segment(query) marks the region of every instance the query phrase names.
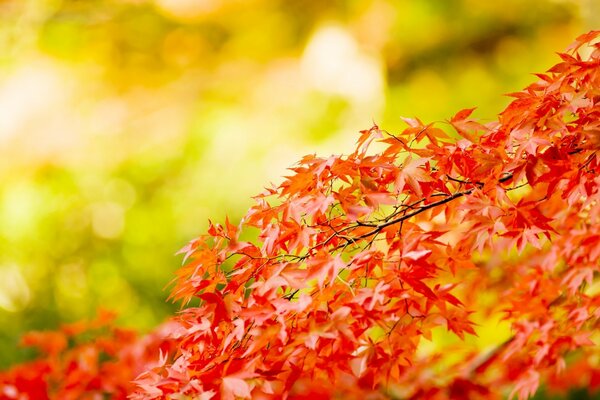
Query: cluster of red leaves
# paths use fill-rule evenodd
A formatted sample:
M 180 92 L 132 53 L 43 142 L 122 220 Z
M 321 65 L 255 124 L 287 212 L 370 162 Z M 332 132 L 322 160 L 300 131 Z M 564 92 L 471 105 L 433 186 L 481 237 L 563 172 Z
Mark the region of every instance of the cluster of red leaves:
M 37 348 L 41 355 L 34 361 L 18 365 L 7 371 L 0 374 L 0 400 L 37 400 L 52 399 L 71 400 L 111 398 L 124 400 L 135 389 L 132 381 L 137 375 L 159 364 L 159 354 L 167 354 L 175 349 L 175 341 L 167 338 L 176 330 L 176 322 L 169 322 L 159 327 L 152 333 L 141 338 L 133 331 L 113 327 L 114 314 L 101 312 L 96 320 L 65 325 L 58 331 L 44 332 L 32 332 L 25 335 L 22 340 L 23 345 Z
M 0 397 L 5 398 L 90 398 L 103 393 L 115 398 L 148 399 L 324 398 L 495 399 L 508 395 L 526 399 L 543 383 L 556 390 L 576 386 L 600 388 L 600 351 L 594 340 L 599 340 L 600 296 L 598 277 L 600 270 L 600 50 L 600 31 L 581 36 L 556 65 L 525 90 L 511 95 L 516 98 L 494 123 L 483 125 L 470 118 L 472 110 L 462 110 L 449 121 L 447 130 L 407 118 L 408 129 L 395 136 L 376 126 L 361 132 L 356 150 L 348 156 L 304 157 L 280 185 L 261 194 L 240 224 L 211 224 L 207 233 L 186 245 L 184 265 L 178 272 L 171 297 L 185 305 L 173 324 L 141 341 L 115 328 L 92 343 L 68 345 L 81 329 L 29 336 L 24 340 L 41 346 L 46 357 L 0 375 Z M 453 348 L 425 345 L 442 329 L 461 339 L 477 334 L 477 324 L 494 323 L 500 318 L 511 325 L 512 335 L 485 352 L 468 340 Z M 128 382 L 140 370 L 133 389 Z
M 183 249 L 185 264 L 178 272 L 172 297 L 187 305 L 177 320 L 183 325 L 175 361 L 140 375 L 133 399 L 173 398 L 180 396 L 198 398 L 366 398 L 492 399 L 515 393 L 522 399 L 534 394 L 543 379 L 558 386 L 566 368 L 579 379 L 573 383 L 598 388 L 598 351 L 592 339 L 600 316 L 600 297 L 595 279 L 599 271 L 600 240 L 600 46 L 594 43 L 600 32 L 592 32 L 579 38 L 558 64 L 522 92 L 511 94 L 516 98 L 501 114 L 498 122 L 483 125 L 469 118 L 472 110 L 462 110 L 449 121 L 452 133 L 414 119 L 404 119 L 409 127 L 396 136 L 375 127 L 361 132 L 356 150 L 348 156 L 304 157 L 282 184 L 260 195 L 239 226 L 218 223 Z M 484 354 L 465 343 L 464 349 L 448 357 L 450 350 L 420 352 L 422 341 L 429 339 L 436 328 L 443 327 L 460 338 L 476 334 L 473 313 L 483 320 L 500 316 L 512 325 L 512 337 Z M 584 59 L 579 53 L 582 47 L 592 53 Z M 482 301 L 483 292 L 495 301 Z M 199 305 L 189 306 L 194 297 Z

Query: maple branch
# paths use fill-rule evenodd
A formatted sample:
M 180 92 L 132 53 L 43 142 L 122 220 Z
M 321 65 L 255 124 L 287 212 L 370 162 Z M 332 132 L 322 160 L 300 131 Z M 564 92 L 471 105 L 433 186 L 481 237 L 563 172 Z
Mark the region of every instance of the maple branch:
M 424 126 L 414 137 L 410 142 L 409 141 L 408 147 L 411 148 L 413 143 L 419 139 L 419 137 L 431 126 Z
M 481 187 L 485 184 L 483 182 L 475 181 L 477 182 L 472 182 L 459 179 L 453 177 L 447 174 L 446 177 L 450 180 L 459 183 L 463 184 L 467 184 L 478 185 L 476 186 Z
M 407 209 L 412 209 L 416 205 L 426 200 L 425 198 L 416 201 L 408 205 L 405 205 L 403 210 L 392 213 L 384 223 L 372 223 L 361 221 L 356 221 L 354 226 L 350 225 L 344 228 L 339 232 L 347 230 L 354 229 L 359 226 L 375 228 L 373 230 L 353 238 L 353 241 L 364 239 L 379 234 L 385 228 L 405 221 L 428 210 L 450 202 L 456 199 L 472 193 L 475 187 L 467 190 L 453 194 L 441 200 L 427 204 L 410 213 L 406 213 Z M 333 232 L 324 242 L 314 246 L 311 250 L 324 245 L 331 241 L 334 237 L 339 237 L 337 232 Z M 503 183 L 508 181 L 513 178 L 513 174 L 509 173 L 498 179 L 498 183 Z M 347 243 L 339 245 L 331 250 L 334 251 L 347 246 L 350 242 L 345 234 L 343 238 Z M 401 213 L 404 214 L 398 218 L 388 219 L 396 216 Z M 484 186 L 477 185 L 479 189 Z
M 405 214 L 400 217 L 396 218 L 380 224 L 376 224 L 362 223 L 363 227 L 364 226 L 374 227 L 375 229 L 371 231 L 357 237 L 354 239 L 363 239 L 379 233 L 383 229 L 387 227 L 404 221 L 413 217 L 430 209 L 447 203 L 451 201 L 466 195 L 472 193 L 474 189 L 470 189 L 465 191 L 456 193 L 445 198 L 445 199 L 434 202 L 423 206 L 417 210 L 410 213 Z
M 581 170 L 587 167 L 591 162 L 594 158 L 594 157 L 597 153 L 597 150 L 595 151 L 589 155 L 587 159 L 581 167 L 579 167 L 579 170 Z
M 297 289 L 287 294 L 282 297 L 288 300 L 292 300 L 297 293 L 298 293 L 300 289 Z

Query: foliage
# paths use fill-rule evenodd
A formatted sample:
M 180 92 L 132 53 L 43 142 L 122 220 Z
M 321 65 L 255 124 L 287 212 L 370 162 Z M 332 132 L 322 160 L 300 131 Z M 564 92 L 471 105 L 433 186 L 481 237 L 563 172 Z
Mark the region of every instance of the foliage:
M 146 371 L 136 378 L 132 399 L 183 398 L 372 398 L 493 399 L 508 394 L 527 399 L 544 383 L 557 390 L 579 385 L 595 391 L 600 386 L 597 341 L 600 298 L 597 279 L 600 253 L 600 157 L 600 48 L 598 30 L 579 37 L 556 65 L 523 91 L 511 95 L 516 99 L 500 114 L 498 122 L 482 124 L 471 118 L 472 109 L 462 110 L 449 120 L 452 132 L 406 117 L 407 128 L 396 136 L 376 126 L 361 132 L 356 149 L 349 156 L 305 156 L 279 186 L 266 189 L 240 223 L 211 224 L 206 234 L 184 247 L 184 264 L 173 283 L 172 298 L 186 304 L 169 329 L 177 348 L 155 366 L 139 358 Z M 510 335 L 486 351 L 468 340 L 477 333 L 479 323 L 500 320 L 510 323 Z M 47 359 L 79 360 L 84 351 L 78 345 L 65 351 L 65 337 L 49 334 L 36 341 L 46 348 Z M 32 369 L 16 367 L 1 378 L 3 396 L 19 395 L 14 383 L 29 371 L 53 370 L 69 374 L 71 362 Z M 426 345 L 443 328 L 461 340 L 457 345 L 437 348 Z M 120 374 L 94 374 L 103 392 L 118 395 L 121 385 L 102 385 Z M 147 348 L 150 352 L 166 339 L 161 332 Z M 124 376 L 140 369 L 123 361 Z M 114 355 L 98 341 L 97 348 Z
M 600 298 L 594 276 L 599 270 L 600 242 L 600 157 L 600 43 L 593 44 L 600 30 L 579 37 L 559 63 L 522 92 L 512 94 L 516 99 L 500 114 L 498 122 L 483 125 L 470 118 L 473 109 L 459 111 L 450 121 L 454 135 L 415 119 L 404 119 L 409 127 L 397 136 L 375 127 L 361 132 L 356 150 L 348 156 L 304 157 L 280 186 L 265 190 L 238 227 L 230 223 L 211 225 L 207 233 L 183 248 L 187 262 L 179 271 L 171 297 L 187 305 L 193 297 L 200 299 L 199 306 L 185 308 L 178 319 L 187 330 L 180 338 L 176 361 L 141 375 L 134 399 L 158 398 L 174 394 L 226 398 L 318 396 L 349 398 L 498 398 L 508 391 L 523 400 L 535 393 L 541 381 L 548 380 L 559 386 L 560 375 L 569 370 L 569 384 L 598 388 L 598 348 L 591 339 L 598 331 Z M 427 353 L 418 351 L 424 340 L 430 339 L 436 328 L 443 327 L 461 339 L 477 334 L 473 313 L 489 318 L 499 314 L 511 324 L 512 336 L 485 354 L 467 345 L 456 352 L 447 348 Z M 246 231 L 258 231 L 258 241 L 242 241 L 239 235 Z M 578 51 L 590 44 L 593 50 L 589 58 L 583 60 Z M 492 296 L 493 302 L 483 303 L 482 293 Z M 369 151 L 375 141 L 381 148 Z
M 172 335 L 176 328 L 176 322 L 168 322 L 155 329 L 152 333 L 140 338 L 134 331 L 113 327 L 114 314 L 102 310 L 96 320 L 65 325 L 57 332 L 30 332 L 22 338 L 22 345 L 36 347 L 41 355 L 37 360 L 18 365 L 0 375 L 0 399 L 40 399 L 95 399 L 109 396 L 113 399 L 126 399 L 128 394 L 133 390 L 132 377 L 156 365 L 159 361 L 157 354 L 166 354 L 175 349 L 175 342 L 167 337 Z
M 421 0 L 340 0 L 331 2 L 267 0 L 1 0 L 0 5 L 0 165 L 0 369 L 30 358 L 33 352 L 16 346 L 21 335 L 29 330 L 54 329 L 61 324 L 92 317 L 99 305 L 118 312 L 118 324 L 146 332 L 176 310 L 163 288 L 174 272 L 173 251 L 205 229 L 208 217 L 221 221 L 226 213 L 237 222 L 251 204 L 250 197 L 263 182 L 279 181 L 279 172 L 306 153 L 352 152 L 348 133 L 374 120 L 394 133 L 404 127 L 397 114 L 418 116 L 425 121 L 439 120 L 462 108 L 477 106 L 476 115 L 484 119 L 497 114 L 510 100 L 497 94 L 515 91 L 530 81 L 529 72 L 545 70 L 553 62 L 555 50 L 564 48 L 583 29 L 581 17 L 586 0 L 505 0 L 501 2 Z

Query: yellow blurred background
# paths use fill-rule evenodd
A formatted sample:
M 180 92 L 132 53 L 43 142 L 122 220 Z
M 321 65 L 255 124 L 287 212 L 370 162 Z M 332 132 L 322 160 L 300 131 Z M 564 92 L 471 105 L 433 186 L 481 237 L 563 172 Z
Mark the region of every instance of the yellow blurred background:
M 530 73 L 543 71 L 558 61 L 555 52 L 562 50 L 579 34 L 599 24 L 598 0 L 364 0 L 360 1 L 274 0 L 0 0 L 0 285 L 0 369 L 30 356 L 16 346 L 19 336 L 27 330 L 57 327 L 60 322 L 90 317 L 99 306 L 118 311 L 120 324 L 147 331 L 178 308 L 165 302 L 169 290 L 164 290 L 181 260 L 173 253 L 206 228 L 208 218 L 219 221 L 227 214 L 237 221 L 263 186 L 278 180 L 295 161 L 308 152 L 325 155 L 349 152 L 359 131 L 376 123 L 392 132 L 403 127 L 400 116 L 417 117 L 427 122 L 442 121 L 460 109 L 477 106 L 476 117 L 490 122 L 510 99 L 501 95 L 518 90 L 535 79 Z

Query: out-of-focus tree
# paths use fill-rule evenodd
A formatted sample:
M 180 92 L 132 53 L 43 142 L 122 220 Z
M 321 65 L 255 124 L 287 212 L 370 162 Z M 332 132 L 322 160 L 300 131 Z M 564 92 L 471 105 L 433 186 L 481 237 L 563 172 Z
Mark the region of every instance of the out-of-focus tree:
M 99 304 L 119 311 L 125 324 L 139 328 L 154 326 L 173 310 L 164 303 L 164 288 L 176 266 L 172 254 L 184 241 L 206 228 L 206 217 L 239 216 L 257 186 L 280 175 L 280 171 L 305 152 L 341 152 L 350 132 L 374 120 L 393 130 L 400 127 L 399 115 L 418 115 L 426 121 L 438 120 L 463 107 L 478 105 L 477 116 L 489 120 L 509 101 L 496 94 L 515 91 L 529 81 L 526 72 L 543 70 L 553 63 L 551 52 L 562 49 L 582 28 L 581 3 L 570 1 L 398 1 L 386 0 L 328 2 L 267 0 L 126 0 L 0 0 L 0 180 L 0 367 L 28 356 L 13 349 L 21 333 L 92 315 Z

